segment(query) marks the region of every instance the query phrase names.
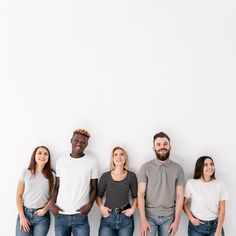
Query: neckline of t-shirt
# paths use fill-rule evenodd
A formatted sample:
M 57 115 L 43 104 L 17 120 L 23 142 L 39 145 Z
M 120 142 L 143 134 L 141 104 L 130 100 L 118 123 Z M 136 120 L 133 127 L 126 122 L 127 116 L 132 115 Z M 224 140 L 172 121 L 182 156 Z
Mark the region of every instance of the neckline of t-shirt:
M 209 181 L 203 181 L 203 180 L 199 178 L 198 181 L 205 184 L 210 184 L 214 182 L 216 180 L 214 179 L 213 179 Z
M 159 160 L 157 158 L 155 159 L 154 159 L 157 165 L 166 167 L 170 165 L 171 161 L 169 158 L 163 163 Z
M 122 182 L 126 180 L 128 176 L 129 171 L 127 169 L 127 173 L 125 178 L 119 181 L 113 179 L 111 172 L 110 170 L 110 178 L 111 178 L 113 182 Z
M 85 159 L 87 156 L 85 154 L 81 157 L 75 158 L 76 157 L 71 157 L 70 153 L 69 155 L 69 159 L 75 161 L 77 161 Z

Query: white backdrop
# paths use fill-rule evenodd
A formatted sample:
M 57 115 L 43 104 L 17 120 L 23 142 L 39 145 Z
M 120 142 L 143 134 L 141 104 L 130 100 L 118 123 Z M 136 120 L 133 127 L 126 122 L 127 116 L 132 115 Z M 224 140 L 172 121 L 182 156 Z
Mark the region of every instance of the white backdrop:
M 212 155 L 215 161 L 217 178 L 223 180 L 227 185 L 230 198 L 227 203 L 225 229 L 227 236 L 234 236 L 235 228 L 234 223 L 236 208 L 234 202 L 236 198 L 235 182 L 235 124 L 236 116 L 234 102 L 236 98 L 234 81 L 235 77 L 236 49 L 235 43 L 236 35 L 235 1 L 164 1 L 120 0 L 36 1 L 1 0 L 0 5 L 0 82 L 0 98 L 1 120 L 0 124 L 1 160 L 1 194 L 0 235 L 14 235 L 17 212 L 15 201 L 15 196 L 18 178 L 21 172 L 28 164 L 33 149 L 38 145 L 47 145 L 51 151 L 54 166 L 56 159 L 70 150 L 70 140 L 72 132 L 75 128 L 82 127 L 88 129 L 93 134 L 86 152 L 97 158 L 102 172 L 107 170 L 112 146 L 121 145 L 127 149 L 130 159 L 130 168 L 137 173 L 142 164 L 154 157 L 152 150 L 152 136 L 159 131 L 166 131 L 172 139 L 173 159 L 183 165 L 187 178 L 191 177 L 196 159 L 201 155 Z M 95 204 L 90 215 L 91 235 L 95 236 L 98 230 L 99 212 Z M 177 236 L 187 236 L 187 219 L 183 213 Z M 135 215 L 136 221 L 136 229 L 134 235 L 138 235 L 139 222 L 138 211 Z M 49 235 L 54 235 L 53 220 Z

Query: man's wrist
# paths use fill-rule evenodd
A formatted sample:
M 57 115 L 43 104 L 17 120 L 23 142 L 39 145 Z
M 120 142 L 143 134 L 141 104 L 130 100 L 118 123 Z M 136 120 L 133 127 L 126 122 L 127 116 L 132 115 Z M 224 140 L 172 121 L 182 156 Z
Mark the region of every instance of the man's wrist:
M 145 217 L 141 217 L 140 220 L 141 223 L 146 223 L 147 222 L 147 218 Z
M 174 221 L 178 226 L 180 219 L 180 217 L 175 217 Z

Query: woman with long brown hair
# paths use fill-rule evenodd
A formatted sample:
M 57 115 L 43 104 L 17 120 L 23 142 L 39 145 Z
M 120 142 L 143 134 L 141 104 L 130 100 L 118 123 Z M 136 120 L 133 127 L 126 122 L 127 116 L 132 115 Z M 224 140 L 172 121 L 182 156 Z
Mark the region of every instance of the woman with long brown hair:
M 47 147 L 43 146 L 39 146 L 34 149 L 31 158 L 30 163 L 28 168 L 24 170 L 20 177 L 17 189 L 16 199 L 18 211 L 18 215 L 16 227 L 16 236 L 29 236 L 33 235 L 42 236 L 46 236 L 48 232 L 50 224 L 49 204 L 50 204 L 49 200 L 53 189 L 54 181 L 50 160 L 50 153 Z
M 188 232 L 188 236 L 224 236 L 223 224 L 225 215 L 225 202 L 228 198 L 227 190 L 223 182 L 216 180 L 215 173 L 215 167 L 214 162 L 212 158 L 208 156 L 201 156 L 197 161 L 195 165 L 194 178 L 187 181 L 185 189 L 185 195 L 183 208 L 189 220 Z M 191 207 L 188 206 L 191 201 Z

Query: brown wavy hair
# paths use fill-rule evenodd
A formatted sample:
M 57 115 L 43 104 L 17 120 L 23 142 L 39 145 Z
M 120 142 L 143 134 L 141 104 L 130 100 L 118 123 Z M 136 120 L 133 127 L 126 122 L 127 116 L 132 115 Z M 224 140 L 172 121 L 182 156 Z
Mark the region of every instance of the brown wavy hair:
M 29 163 L 28 171 L 29 169 L 34 176 L 36 172 L 36 164 L 35 157 L 36 153 L 39 148 L 43 148 L 43 149 L 47 150 L 48 154 L 48 161 L 45 165 L 42 171 L 43 175 L 48 179 L 50 192 L 54 191 L 53 190 L 54 182 L 53 174 L 54 170 L 51 167 L 51 157 L 50 152 L 48 148 L 44 146 L 39 146 L 35 148 L 31 156 L 30 165 Z

